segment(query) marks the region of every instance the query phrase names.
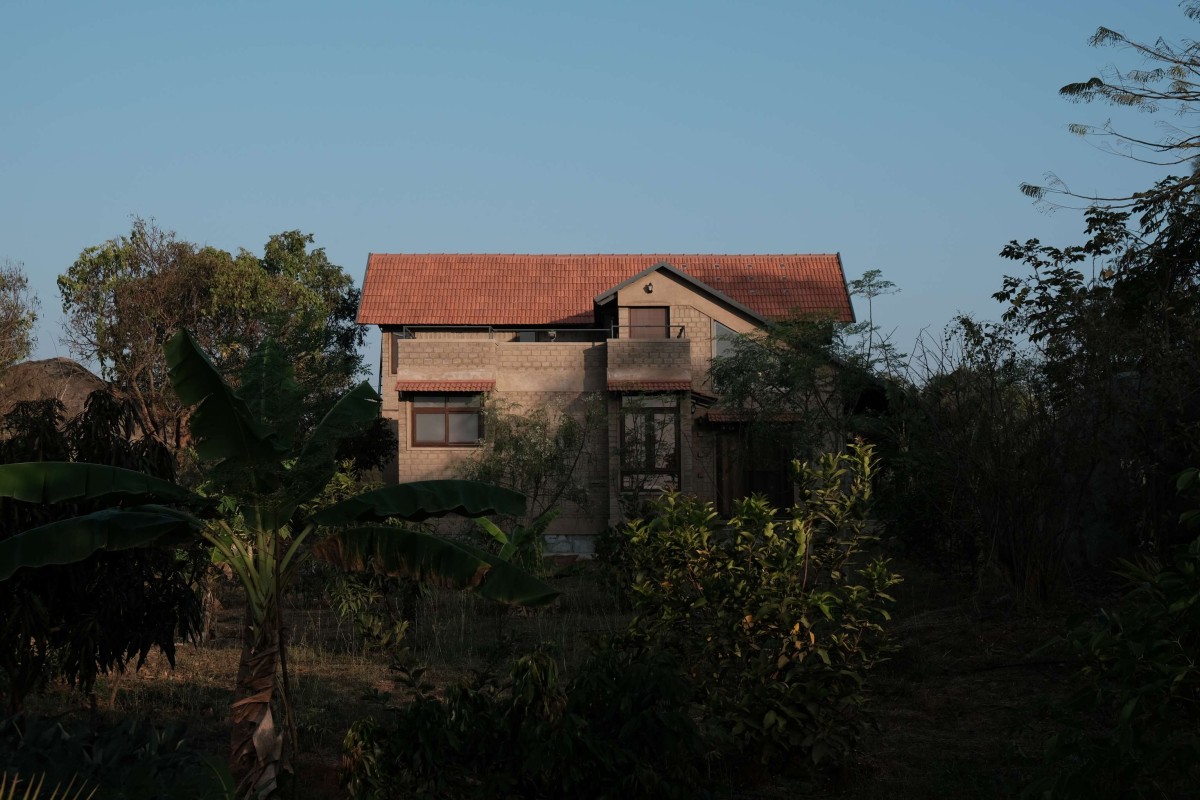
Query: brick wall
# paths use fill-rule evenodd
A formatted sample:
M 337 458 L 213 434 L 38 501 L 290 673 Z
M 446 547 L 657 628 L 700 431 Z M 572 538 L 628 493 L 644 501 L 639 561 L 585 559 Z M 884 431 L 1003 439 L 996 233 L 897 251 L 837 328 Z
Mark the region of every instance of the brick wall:
M 396 380 L 495 380 L 495 390 L 489 394 L 488 402 L 515 412 L 542 406 L 583 419 L 587 394 L 606 390 L 606 346 L 601 342 L 516 342 L 505 336 L 488 339 L 466 331 L 466 338 L 449 338 L 445 332 L 422 332 L 428 335 L 414 339 L 401 339 L 396 342 L 398 357 L 394 374 L 390 363 L 391 341 L 383 337 L 383 415 L 393 421 L 399 442 L 396 464 L 386 474 L 400 481 L 459 477 L 464 460 L 479 452 L 477 447 L 419 447 L 411 444 L 410 404 L 394 388 Z M 600 425 L 579 468 L 581 482 L 587 487 L 588 499 L 579 506 L 567 502 L 551 528 L 553 551 L 565 553 L 590 553 L 591 539 L 607 523 L 608 451 L 604 425 Z M 440 528 L 461 527 L 461 522 L 447 521 Z

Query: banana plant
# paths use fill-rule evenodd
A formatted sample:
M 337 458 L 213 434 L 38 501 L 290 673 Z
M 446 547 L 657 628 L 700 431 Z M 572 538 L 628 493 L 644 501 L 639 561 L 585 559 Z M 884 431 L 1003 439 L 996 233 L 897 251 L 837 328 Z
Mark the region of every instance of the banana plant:
M 165 345 L 171 381 L 183 404 L 192 407 L 189 424 L 193 447 L 207 470 L 208 498 L 137 472 L 92 464 L 41 462 L 0 466 L 0 496 L 38 503 L 102 502 L 104 510 L 39 527 L 0 542 L 0 581 L 19 570 L 80 561 L 97 551 L 152 546 L 176 546 L 194 536 L 202 536 L 234 573 L 246 593 L 246 613 L 232 714 L 231 767 L 244 776 L 238 792 L 247 797 L 265 797 L 275 791 L 280 771 L 288 768 L 284 745 L 295 746 L 281 600 L 304 561 L 322 558 L 346 569 L 405 575 L 438 585 L 472 590 L 497 602 L 524 605 L 549 604 L 558 592 L 514 565 L 477 549 L 396 525 L 452 514 L 475 518 L 495 514 L 518 516 L 525 512 L 525 496 L 511 490 L 466 480 L 425 481 L 384 487 L 323 508 L 313 508 L 314 501 L 337 471 L 337 444 L 379 415 L 380 398 L 365 381 L 338 400 L 303 443 L 294 442 L 293 425 L 286 412 L 295 405 L 289 367 L 269 342 L 252 358 L 237 391 L 224 379 L 190 334 L 182 330 Z M 286 722 L 278 726 L 273 711 L 278 700 Z
M 527 525 L 516 524 L 510 532 L 506 532 L 498 525 L 485 517 L 476 519 L 475 524 L 487 534 L 499 545 L 498 558 L 508 563 L 516 564 L 537 574 L 544 570 L 543 558 L 546 529 L 561 513 L 561 507 L 554 507 L 545 511 Z

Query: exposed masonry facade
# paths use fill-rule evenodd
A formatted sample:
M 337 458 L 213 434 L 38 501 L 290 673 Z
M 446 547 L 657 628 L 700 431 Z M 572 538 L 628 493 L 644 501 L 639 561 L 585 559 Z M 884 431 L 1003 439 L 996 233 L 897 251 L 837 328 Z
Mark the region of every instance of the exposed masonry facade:
M 654 273 L 621 289 L 615 297 L 617 336 L 608 331 L 559 330 L 552 340 L 520 341 L 517 331 L 404 329 L 384 328 L 381 369 L 384 416 L 393 421 L 399 442 L 398 457 L 388 478 L 405 481 L 458 476 L 463 461 L 478 452 L 476 447 L 413 445 L 411 399 L 395 387 L 398 381 L 495 381 L 486 401 L 513 410 L 546 407 L 582 418 L 589 396 L 598 397 L 606 411 L 605 427 L 598 431 L 577 476 L 588 489 L 588 501 L 578 507 L 569 503 L 548 533 L 547 551 L 554 554 L 589 554 L 595 534 L 622 521 L 626 506 L 621 493 L 622 394 L 608 389 L 611 381 L 689 381 L 693 392 L 670 393 L 679 415 L 678 488 L 706 500 L 715 500 L 720 487 L 720 432 L 701 423 L 704 408 L 697 408 L 696 397 L 713 394 L 708 372 L 713 354 L 714 321 L 742 334 L 755 330 L 756 322 L 741 311 L 696 291 L 695 287 L 667 273 Z M 628 309 L 639 306 L 668 307 L 671 339 L 627 339 Z

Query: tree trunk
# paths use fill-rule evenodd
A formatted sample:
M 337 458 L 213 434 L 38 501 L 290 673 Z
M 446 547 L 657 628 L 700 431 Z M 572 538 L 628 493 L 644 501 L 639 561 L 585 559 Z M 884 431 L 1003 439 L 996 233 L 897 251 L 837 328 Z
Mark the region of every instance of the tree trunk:
M 248 609 L 243 632 L 243 648 L 237 676 L 236 697 L 231 706 L 233 724 L 230 761 L 232 770 L 242 775 L 238 793 L 244 797 L 264 797 L 275 791 L 283 759 L 283 729 L 275 723 L 272 706 L 276 690 L 276 677 L 280 651 L 276 633 L 270 623 L 253 620 Z

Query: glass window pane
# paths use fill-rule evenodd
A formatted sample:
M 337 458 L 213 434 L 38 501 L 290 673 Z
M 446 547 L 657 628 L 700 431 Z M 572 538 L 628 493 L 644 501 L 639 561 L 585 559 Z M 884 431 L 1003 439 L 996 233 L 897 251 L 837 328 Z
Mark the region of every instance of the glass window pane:
M 677 445 L 677 431 L 674 414 L 654 413 L 650 417 L 651 432 L 653 436 L 653 457 L 652 464 L 655 469 L 672 469 L 676 463 Z
M 622 463 L 637 468 L 643 467 L 647 460 L 647 451 L 645 437 L 645 421 L 641 414 L 625 414 L 623 421 L 623 440 L 621 444 Z
M 452 413 L 448 415 L 449 431 L 449 443 L 475 443 L 479 438 L 479 415 L 472 413 Z
M 726 357 L 732 354 L 738 334 L 734 331 L 721 323 L 714 321 L 713 356 L 716 358 Z
M 414 423 L 415 433 L 414 438 L 416 442 L 441 443 L 446 442 L 445 423 L 445 416 L 441 414 L 414 414 Z
M 442 395 L 416 395 L 413 399 L 414 406 L 419 407 L 444 407 L 446 404 L 446 397 Z
M 621 487 L 622 491 L 633 492 L 640 495 L 645 494 L 656 494 L 663 491 L 674 491 L 678 489 L 678 483 L 675 476 L 649 473 L 625 473 L 622 477 Z
M 450 407 L 465 407 L 476 408 L 481 406 L 482 402 L 482 395 L 460 395 L 447 397 L 447 405 Z

